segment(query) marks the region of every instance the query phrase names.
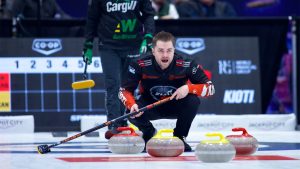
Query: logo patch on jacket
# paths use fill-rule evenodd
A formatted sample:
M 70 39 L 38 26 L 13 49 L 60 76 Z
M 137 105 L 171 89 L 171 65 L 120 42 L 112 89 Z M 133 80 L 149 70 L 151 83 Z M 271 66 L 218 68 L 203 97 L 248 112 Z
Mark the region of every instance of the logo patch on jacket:
M 138 34 L 133 34 L 136 26 L 137 20 L 135 19 L 129 19 L 125 20 L 121 20 L 119 24 L 118 22 L 116 29 L 115 30 L 115 34 L 113 35 L 113 39 L 135 39 L 137 35 Z
M 158 100 L 159 100 L 163 97 L 171 96 L 171 95 L 178 89 L 172 86 L 155 86 L 150 89 L 150 93 L 153 98 L 153 99 Z
M 128 69 L 130 73 L 135 74 L 135 69 L 131 66 L 129 65 Z
M 117 0 L 115 3 L 111 2 L 107 2 L 106 6 L 107 10 L 107 12 L 114 12 L 119 11 L 123 13 L 125 13 L 129 10 L 135 10 L 137 3 L 137 1 L 133 0 L 125 0 L 122 2 L 121 0 Z

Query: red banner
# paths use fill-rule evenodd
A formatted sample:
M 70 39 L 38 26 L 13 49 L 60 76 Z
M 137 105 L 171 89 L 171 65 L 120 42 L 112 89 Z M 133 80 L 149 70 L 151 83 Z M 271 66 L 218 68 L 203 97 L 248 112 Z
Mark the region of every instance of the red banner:
M 0 73 L 0 91 L 10 91 L 10 74 L 8 73 Z

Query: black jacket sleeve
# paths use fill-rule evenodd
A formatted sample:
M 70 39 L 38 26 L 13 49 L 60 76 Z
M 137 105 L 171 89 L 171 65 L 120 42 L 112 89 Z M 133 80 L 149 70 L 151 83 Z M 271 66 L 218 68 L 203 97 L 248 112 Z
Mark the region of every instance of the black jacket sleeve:
M 122 83 L 121 88 L 126 89 L 124 90 L 131 92 L 132 94 L 137 87 L 141 79 L 141 69 L 137 62 L 135 61 L 134 61 L 128 66 L 127 73 L 127 77 Z
M 151 34 L 153 35 L 155 31 L 154 14 L 155 13 L 150 0 L 142 0 L 142 3 L 140 11 L 141 11 L 142 15 L 142 19 L 144 23 L 144 34 Z
M 196 60 L 193 60 L 190 65 L 190 66 L 187 70 L 188 79 L 189 79 L 192 84 L 200 84 L 208 82 L 209 80 L 205 73 L 204 72 L 204 71 L 201 65 L 198 64 L 194 61 Z
M 86 41 L 93 41 L 94 37 L 98 36 L 97 35 L 97 29 L 99 21 L 101 11 L 99 11 L 100 7 L 99 9 L 100 1 L 102 0 L 89 0 L 88 8 L 88 12 L 87 16 L 85 32 Z
M 12 14 L 15 18 L 16 17 L 20 15 L 22 15 L 23 11 L 25 7 L 25 1 L 23 0 L 15 0 L 14 2 L 13 0 L 12 9 Z

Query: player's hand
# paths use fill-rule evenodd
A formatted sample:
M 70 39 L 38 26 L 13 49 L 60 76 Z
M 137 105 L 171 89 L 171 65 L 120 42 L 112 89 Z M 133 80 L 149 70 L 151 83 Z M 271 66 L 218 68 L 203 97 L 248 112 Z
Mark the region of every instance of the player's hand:
M 207 97 L 211 96 L 215 94 L 215 90 L 214 86 L 210 80 L 209 82 L 208 82 L 203 86 L 201 94 L 202 97 Z
M 93 52 L 93 42 L 87 41 L 84 43 L 83 54 L 83 59 L 89 66 L 92 62 Z
M 188 86 L 186 85 L 184 85 L 182 86 L 176 90 L 170 98 L 170 100 L 174 99 L 175 98 L 177 100 L 184 98 L 188 95 L 189 91 Z
M 152 40 L 153 36 L 151 34 L 147 34 L 145 35 L 140 48 L 140 54 L 144 54 L 152 49 Z
M 135 104 L 131 107 L 130 112 L 130 113 L 134 112 L 138 112 L 139 110 L 138 106 L 139 105 Z M 131 116 L 131 118 L 139 117 L 145 112 L 139 112 L 138 114 Z

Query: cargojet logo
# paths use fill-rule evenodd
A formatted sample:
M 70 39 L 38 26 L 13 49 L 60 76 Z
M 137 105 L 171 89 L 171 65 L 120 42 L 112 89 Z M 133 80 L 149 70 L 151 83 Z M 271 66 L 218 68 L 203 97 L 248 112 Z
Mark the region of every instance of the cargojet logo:
M 33 50 L 37 52 L 45 55 L 49 55 L 59 51 L 62 50 L 62 46 L 61 41 L 60 39 L 34 39 L 32 46 L 32 50 Z
M 205 49 L 205 46 L 204 39 L 200 38 L 178 38 L 176 41 L 176 48 L 177 50 L 187 54 L 190 55 L 192 55 Z
M 117 0 L 116 0 L 116 2 L 115 3 L 111 2 L 107 2 L 106 4 L 107 12 L 111 12 L 120 11 L 123 13 L 125 13 L 129 10 L 135 10 L 136 4 L 137 6 L 137 1 L 131 0 L 124 0 L 122 1 L 124 2 L 119 2 L 123 0 Z
M 241 74 L 251 74 L 252 71 L 257 70 L 257 66 L 254 64 L 253 64 L 251 60 L 219 60 L 218 63 L 219 69 L 219 73 L 220 75 L 225 74 L 223 75 Z
M 171 96 L 176 90 L 176 88 L 172 86 L 155 86 L 151 88 L 150 91 L 151 96 L 156 100 L 160 100 L 163 97 Z
M 223 99 L 223 103 L 226 104 L 250 104 L 254 103 L 255 90 L 251 89 L 247 89 L 243 90 L 225 90 L 224 96 Z

